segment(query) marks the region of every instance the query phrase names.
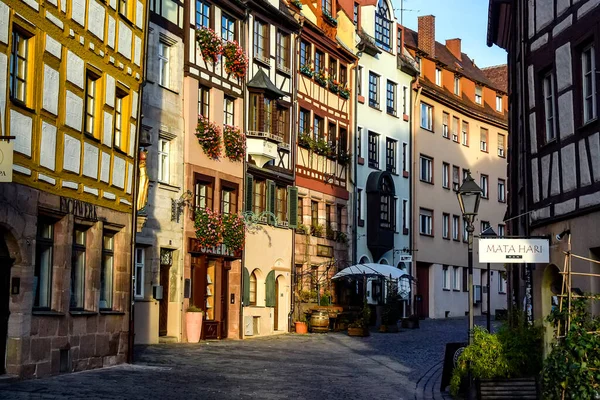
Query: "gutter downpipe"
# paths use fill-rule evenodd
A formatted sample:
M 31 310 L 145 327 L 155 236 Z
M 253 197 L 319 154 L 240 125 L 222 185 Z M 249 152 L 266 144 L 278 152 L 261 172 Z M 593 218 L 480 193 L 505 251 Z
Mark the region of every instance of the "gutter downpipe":
M 410 88 L 411 95 L 409 97 L 409 106 L 411 122 L 409 125 L 409 142 L 411 161 L 411 165 L 413 162 L 413 154 L 412 150 L 413 146 L 413 137 L 415 130 L 413 125 L 414 123 L 414 107 L 412 93 L 413 88 L 418 80 L 419 72 L 417 74 L 411 81 Z M 416 271 L 416 263 L 415 258 L 416 254 L 414 241 L 415 237 L 412 225 L 410 223 L 409 234 L 409 240 L 412 259 L 409 272 L 410 276 L 416 278 L 415 269 Z M 409 221 L 412 221 L 413 211 L 412 205 L 414 198 L 413 184 L 415 180 L 413 176 L 414 167 L 413 171 L 409 171 L 409 200 L 411 203 L 411 207 L 409 207 L 409 216 L 408 214 Z M 413 295 L 409 299 L 409 311 L 411 311 L 411 315 L 415 313 L 414 306 Z M 415 99 L 415 104 L 417 104 L 417 98 L 420 94 L 421 89 L 420 88 Z
M 146 81 L 148 60 L 147 56 L 148 52 L 148 44 L 150 11 L 148 6 L 145 7 L 144 30 L 145 49 L 144 50 L 142 78 L 139 88 L 137 111 L 137 126 L 134 149 L 134 155 L 135 159 L 134 166 L 134 175 L 132 191 L 131 238 L 131 245 L 129 285 L 130 289 L 129 297 L 129 325 L 128 346 L 127 363 L 134 363 L 134 340 L 135 334 L 134 311 L 134 295 L 135 291 L 134 284 L 134 279 L 135 251 L 137 231 L 137 202 L 139 182 L 139 139 L 142 127 L 142 116 L 143 90 L 146 85 Z
M 418 86 L 414 104 L 411 104 L 412 122 L 410 125 L 411 131 L 409 142 L 411 158 L 411 163 L 412 167 L 410 173 L 410 188 L 409 197 L 411 202 L 410 211 L 409 210 L 411 225 L 409 235 L 410 235 L 412 255 L 411 270 L 411 276 L 416 268 L 416 240 L 415 229 L 416 223 L 413 217 L 415 213 L 416 202 L 414 200 L 414 195 L 416 191 L 416 181 L 413 174 L 417 167 L 416 164 L 415 150 L 417 142 L 415 125 L 416 121 L 414 117 L 416 114 L 415 110 L 422 92 L 422 87 Z M 420 69 L 411 83 L 411 93 L 413 89 L 412 85 L 418 85 L 420 73 Z M 413 301 L 411 309 L 412 313 L 416 313 L 416 301 Z M 410 97 L 412 103 L 412 93 Z
M 352 243 L 352 253 L 351 257 L 353 266 L 357 264 L 357 257 L 358 245 L 357 240 L 358 236 L 357 232 L 358 224 L 358 210 L 361 205 L 356 203 L 358 190 L 357 185 L 357 164 L 358 154 L 357 155 L 358 144 L 358 78 L 357 78 L 359 61 L 360 59 L 358 55 L 353 67 L 354 73 L 354 110 L 353 108 L 354 116 L 354 127 L 353 144 L 354 154 L 352 158 L 353 176 L 353 198 L 355 205 L 353 208 L 353 220 Z

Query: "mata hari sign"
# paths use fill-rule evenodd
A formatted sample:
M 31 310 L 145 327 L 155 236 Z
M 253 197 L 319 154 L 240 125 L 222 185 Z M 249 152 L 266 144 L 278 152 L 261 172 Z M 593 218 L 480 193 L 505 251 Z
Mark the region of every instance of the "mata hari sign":
M 538 238 L 520 238 L 516 239 L 492 238 L 489 239 L 479 238 L 479 263 L 549 263 L 549 240 Z

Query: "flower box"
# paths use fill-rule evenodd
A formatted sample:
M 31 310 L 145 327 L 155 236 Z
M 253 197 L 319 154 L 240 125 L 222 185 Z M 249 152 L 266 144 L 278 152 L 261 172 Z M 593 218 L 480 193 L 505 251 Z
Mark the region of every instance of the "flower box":
M 327 22 L 332 25 L 332 26 L 337 27 L 338 23 L 336 19 L 326 11 L 323 12 L 323 17 L 325 20 Z

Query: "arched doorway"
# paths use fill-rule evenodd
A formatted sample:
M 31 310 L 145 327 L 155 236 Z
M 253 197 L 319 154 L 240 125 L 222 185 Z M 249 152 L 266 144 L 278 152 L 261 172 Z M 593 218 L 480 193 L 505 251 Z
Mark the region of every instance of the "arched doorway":
M 559 307 L 560 298 L 558 297 L 561 293 L 562 289 L 563 278 L 558 267 L 552 264 L 546 267 L 544 271 L 541 288 L 541 305 L 543 318 L 544 336 L 544 353 L 547 354 L 549 353 L 554 336 L 555 331 L 555 327 L 551 324 L 545 321 L 546 316 L 550 314 L 555 307 Z
M 5 374 L 7 336 L 8 328 L 8 324 L 10 313 L 9 309 L 10 287 L 10 270 L 14 261 L 10 256 L 6 242 L 3 234 L 0 230 L 0 374 Z

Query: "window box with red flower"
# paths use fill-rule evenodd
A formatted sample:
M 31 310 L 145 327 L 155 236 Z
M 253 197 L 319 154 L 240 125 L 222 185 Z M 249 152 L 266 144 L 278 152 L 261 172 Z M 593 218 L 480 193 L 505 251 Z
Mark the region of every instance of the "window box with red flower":
M 310 78 L 312 78 L 314 73 L 314 70 L 310 64 L 304 64 L 300 66 L 300 72 L 304 75 Z
M 347 86 L 343 85 L 340 85 L 339 90 L 339 94 L 342 98 L 347 99 L 350 97 L 350 91 Z
M 245 135 L 241 132 L 239 128 L 229 125 L 225 125 L 223 129 L 223 138 L 224 142 L 225 154 L 230 160 L 239 162 L 243 160 L 245 153 L 246 143 L 246 139 Z
M 328 87 L 331 92 L 338 94 L 339 92 L 340 84 L 336 80 L 329 78 L 328 81 Z
M 194 226 L 196 231 L 196 236 L 201 247 L 212 248 L 220 245 L 223 241 L 223 222 L 220 215 L 209 208 L 197 208 L 195 214 Z
M 196 40 L 200 48 L 202 56 L 206 61 L 214 63 L 218 62 L 218 57 L 223 51 L 223 47 L 222 40 L 212 29 L 203 27 L 196 30 Z
M 221 133 L 219 127 L 215 124 L 209 121 L 206 117 L 199 115 L 198 120 L 198 124 L 196 130 L 196 136 L 198 139 L 199 143 L 207 156 L 213 159 L 218 159 L 221 153 L 221 149 L 220 145 L 221 139 Z
M 222 216 L 223 236 L 223 243 L 230 251 L 237 252 L 241 251 L 244 247 L 245 235 L 245 225 L 244 218 L 238 214 L 225 214 Z
M 243 48 L 241 48 L 237 42 L 233 41 L 227 41 L 223 46 L 222 52 L 225 59 L 225 70 L 226 72 L 235 76 L 239 79 L 243 78 L 246 75 L 248 60 Z
M 327 78 L 324 71 L 322 70 L 318 70 L 320 71 L 315 71 L 313 76 L 315 81 L 320 85 L 324 87 L 326 87 L 328 82 L 327 83 Z

